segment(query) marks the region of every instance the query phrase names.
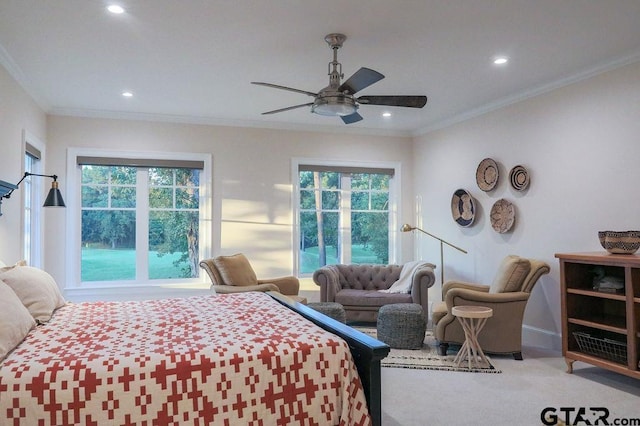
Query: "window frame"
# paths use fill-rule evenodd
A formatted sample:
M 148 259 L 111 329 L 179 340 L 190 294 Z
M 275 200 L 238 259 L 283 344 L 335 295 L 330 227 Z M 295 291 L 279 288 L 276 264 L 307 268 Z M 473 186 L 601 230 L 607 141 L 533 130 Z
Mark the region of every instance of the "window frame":
M 43 179 L 30 177 L 22 183 L 23 188 L 21 201 L 22 205 L 21 226 L 22 231 L 21 250 L 22 255 L 29 265 L 41 268 L 43 267 L 43 249 L 44 215 L 38 213 L 38 209 L 42 209 L 44 189 L 47 180 Z M 45 144 L 38 138 L 27 130 L 23 130 L 23 141 L 22 145 L 23 159 L 22 165 L 23 171 L 38 174 L 44 174 L 45 166 Z M 34 159 L 31 170 L 27 170 L 26 161 L 27 155 Z M 32 155 L 33 150 L 39 151 L 39 155 Z
M 65 194 L 67 222 L 69 224 L 66 255 L 67 279 L 65 285 L 65 293 L 72 295 L 79 294 L 98 293 L 105 289 L 129 290 L 128 293 L 140 292 L 142 295 L 148 288 L 168 287 L 189 287 L 195 284 L 209 284 L 205 273 L 200 273 L 199 277 L 193 278 L 159 279 L 115 281 L 81 282 L 81 166 L 76 163 L 79 157 L 115 158 L 167 161 L 195 161 L 202 162 L 204 166 L 200 172 L 199 259 L 210 258 L 213 251 L 211 234 L 212 214 L 212 154 L 175 152 L 132 152 L 114 151 L 80 148 L 69 148 L 67 155 L 67 190 Z
M 370 169 L 370 173 L 376 173 L 376 170 L 385 169 L 393 169 L 394 172 L 389 181 L 389 264 L 397 263 L 399 251 L 399 239 L 397 230 L 399 226 L 400 209 L 402 204 L 401 199 L 401 162 L 374 162 L 333 160 L 314 158 L 293 158 L 291 165 L 293 219 L 292 248 L 294 275 L 303 278 L 311 277 L 312 273 L 300 273 L 300 254 L 299 246 L 301 229 L 299 221 L 300 215 L 300 185 L 299 172 L 301 166 L 320 166 L 328 170 L 340 168 Z M 350 253 L 340 253 L 341 263 L 350 263 Z M 341 229 L 340 233 L 347 233 L 344 238 L 350 237 L 350 229 L 346 231 Z M 339 191 L 345 191 L 344 187 Z

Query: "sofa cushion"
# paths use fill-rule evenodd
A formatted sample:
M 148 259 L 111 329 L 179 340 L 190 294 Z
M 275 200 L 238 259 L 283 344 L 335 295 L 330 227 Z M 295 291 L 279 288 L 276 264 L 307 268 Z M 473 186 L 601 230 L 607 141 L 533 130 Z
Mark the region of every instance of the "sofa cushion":
M 335 297 L 335 302 L 339 303 L 344 306 L 359 306 L 380 307 L 387 304 L 400 303 L 412 303 L 412 299 L 410 294 L 392 293 L 384 293 L 377 291 L 359 290 L 349 289 L 345 289 L 338 292 Z
M 396 265 L 381 265 L 359 264 L 351 264 L 347 265 L 341 264 L 336 266 L 339 272 L 340 287 L 344 289 L 367 290 L 374 291 L 376 290 L 387 289 L 396 282 L 399 278 L 402 266 Z
M 500 266 L 490 289 L 490 293 L 499 293 L 520 291 L 524 281 L 531 269 L 530 260 L 511 255 L 504 258 Z
M 258 283 L 257 277 L 248 260 L 242 253 L 229 256 L 220 256 L 213 259 L 214 264 L 218 270 L 224 284 L 227 285 L 243 286 L 252 285 L 257 285 Z

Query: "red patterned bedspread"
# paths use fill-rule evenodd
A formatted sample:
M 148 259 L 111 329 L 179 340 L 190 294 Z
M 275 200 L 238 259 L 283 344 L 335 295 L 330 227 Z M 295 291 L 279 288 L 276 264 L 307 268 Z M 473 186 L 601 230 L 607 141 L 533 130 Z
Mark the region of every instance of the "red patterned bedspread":
M 235 294 L 137 302 L 108 302 L 69 304 L 58 310 L 50 322 L 35 329 L 0 365 L 0 424 L 15 425 L 208 425 L 369 425 L 370 421 L 363 390 L 347 345 L 342 339 L 323 330 L 262 293 Z

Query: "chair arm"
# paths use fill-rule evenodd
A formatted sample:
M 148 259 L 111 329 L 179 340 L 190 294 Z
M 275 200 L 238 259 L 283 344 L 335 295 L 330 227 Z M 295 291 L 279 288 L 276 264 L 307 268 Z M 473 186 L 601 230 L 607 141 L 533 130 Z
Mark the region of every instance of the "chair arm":
M 268 283 L 263 284 L 253 285 L 244 286 L 224 285 L 212 285 L 211 288 L 214 289 L 217 294 L 224 294 L 239 293 L 255 291 L 262 292 L 273 291 L 280 292 L 279 288 L 274 284 Z
M 430 263 L 426 263 L 421 265 L 415 270 L 412 281 L 412 289 L 418 286 L 425 290 L 429 288 L 435 284 L 435 275 L 434 271 L 435 265 Z
M 456 288 L 448 291 L 445 297 L 448 312 L 450 312 L 452 306 L 459 306 L 467 304 L 473 305 L 486 304 L 482 306 L 493 307 L 490 305 L 496 305 L 517 302 L 526 302 L 531 294 L 523 292 L 490 293 L 471 290 L 463 288 Z
M 293 276 L 282 277 L 262 280 L 258 280 L 258 285 L 267 284 L 274 284 L 278 288 L 280 293 L 286 295 L 298 295 L 299 291 L 300 284 L 298 278 Z
M 473 290 L 466 288 L 450 288 L 445 297 L 446 311 L 446 315 L 439 320 L 436 327 L 435 333 L 437 340 L 444 340 L 445 329 L 457 318 L 452 313 L 452 307 L 457 306 L 469 305 L 476 306 L 483 306 L 493 309 L 493 316 L 494 320 L 502 321 L 506 315 L 509 321 L 513 320 L 514 313 L 520 318 L 520 322 L 529 297 L 529 293 L 523 292 L 491 293 Z
M 444 298 L 450 289 L 467 289 L 473 291 L 488 293 L 491 287 L 484 285 L 459 281 L 448 281 L 443 285 L 442 292 Z
M 316 270 L 313 275 L 313 280 L 320 288 L 320 302 L 331 302 L 335 301 L 335 296 L 341 289 L 339 273 L 336 267 L 332 265 L 327 265 Z
M 219 285 L 223 284 L 216 267 L 212 259 L 206 259 L 199 263 L 200 267 L 205 270 L 209 277 L 213 285 Z
M 417 268 L 414 273 L 412 280 L 411 295 L 413 303 L 420 304 L 423 308 L 426 315 L 428 312 L 428 289 L 435 284 L 435 276 L 434 269 L 435 265 L 429 263 L 425 263 Z

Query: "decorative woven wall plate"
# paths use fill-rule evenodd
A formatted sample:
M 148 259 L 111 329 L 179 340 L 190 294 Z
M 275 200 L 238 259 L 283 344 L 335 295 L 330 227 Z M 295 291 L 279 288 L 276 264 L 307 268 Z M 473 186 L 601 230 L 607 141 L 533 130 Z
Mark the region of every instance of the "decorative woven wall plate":
M 498 182 L 499 176 L 499 172 L 497 164 L 492 158 L 486 158 L 479 163 L 476 173 L 476 181 L 479 188 L 485 192 L 490 191 L 495 188 Z
M 451 202 L 452 217 L 457 224 L 463 227 L 467 227 L 473 224 L 475 217 L 475 204 L 473 198 L 470 193 L 463 189 L 457 189 L 454 193 Z
M 512 187 L 516 190 L 521 191 L 527 188 L 530 181 L 528 172 L 526 168 L 521 165 L 517 165 L 511 169 L 510 174 L 510 182 Z
M 497 233 L 506 233 L 511 229 L 515 221 L 515 208 L 512 203 L 504 199 L 500 199 L 494 203 L 490 213 L 490 219 L 492 227 Z

